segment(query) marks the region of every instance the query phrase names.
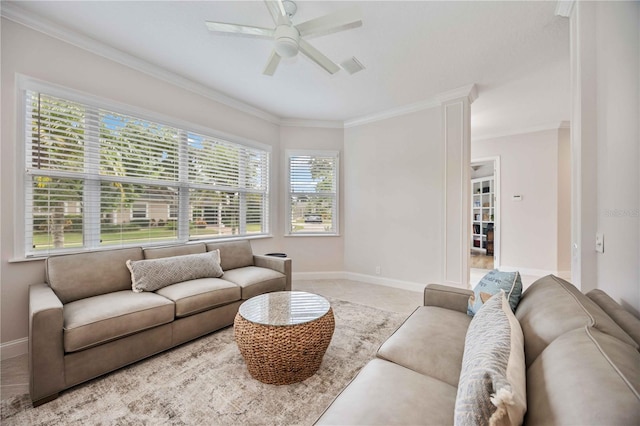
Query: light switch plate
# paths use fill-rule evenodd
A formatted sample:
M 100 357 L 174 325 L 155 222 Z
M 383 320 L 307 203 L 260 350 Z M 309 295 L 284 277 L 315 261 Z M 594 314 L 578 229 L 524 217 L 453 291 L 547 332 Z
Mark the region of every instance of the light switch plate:
M 597 233 L 596 236 L 596 251 L 602 253 L 604 253 L 604 234 L 600 233 Z

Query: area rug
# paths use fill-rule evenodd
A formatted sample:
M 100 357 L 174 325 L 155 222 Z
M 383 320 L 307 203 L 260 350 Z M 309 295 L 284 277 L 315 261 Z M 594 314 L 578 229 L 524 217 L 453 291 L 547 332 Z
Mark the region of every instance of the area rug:
M 323 411 L 366 363 L 373 358 L 380 344 L 400 325 L 407 315 L 385 311 L 336 299 L 329 299 L 334 311 L 336 329 L 319 371 L 313 376 L 298 384 L 279 386 L 262 384 L 250 376 L 235 342 L 232 326 L 66 391 L 55 400 L 33 409 L 28 394 L 1 401 L 1 419 L 2 425 L 52 425 L 56 424 L 149 425 L 167 424 L 174 425 L 311 425 Z

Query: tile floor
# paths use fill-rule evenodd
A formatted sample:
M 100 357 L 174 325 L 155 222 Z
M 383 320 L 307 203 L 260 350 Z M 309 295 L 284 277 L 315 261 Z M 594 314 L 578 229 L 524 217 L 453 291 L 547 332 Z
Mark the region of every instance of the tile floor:
M 29 385 L 28 362 L 27 354 L 4 360 L 0 362 L 0 399 L 4 399 L 23 394 L 28 392 Z

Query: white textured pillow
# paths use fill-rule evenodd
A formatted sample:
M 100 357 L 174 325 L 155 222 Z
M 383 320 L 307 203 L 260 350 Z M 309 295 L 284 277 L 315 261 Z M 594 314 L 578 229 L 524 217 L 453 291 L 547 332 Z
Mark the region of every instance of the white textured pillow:
M 155 259 L 141 260 L 137 261 L 127 260 L 126 265 L 131 273 L 132 285 L 133 292 L 154 291 L 172 284 L 194 279 L 211 277 L 215 278 L 223 276 L 223 272 L 220 266 L 220 255 L 219 250 L 215 250 L 205 253 L 177 256 Z
M 470 324 L 466 335 L 462 366 L 455 406 L 454 425 L 521 425 L 526 411 L 526 376 L 524 352 L 524 340 L 522 330 L 518 321 L 515 317 L 503 290 L 502 290 L 487 301 L 474 317 Z

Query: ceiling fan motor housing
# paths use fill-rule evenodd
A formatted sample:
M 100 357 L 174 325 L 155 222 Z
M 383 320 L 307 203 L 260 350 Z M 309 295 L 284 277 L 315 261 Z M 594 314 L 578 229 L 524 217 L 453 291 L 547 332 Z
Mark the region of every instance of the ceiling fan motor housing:
M 280 25 L 276 28 L 275 35 L 275 49 L 279 56 L 288 58 L 296 55 L 299 49 L 298 42 L 300 36 L 298 31 L 295 27 L 287 25 Z

